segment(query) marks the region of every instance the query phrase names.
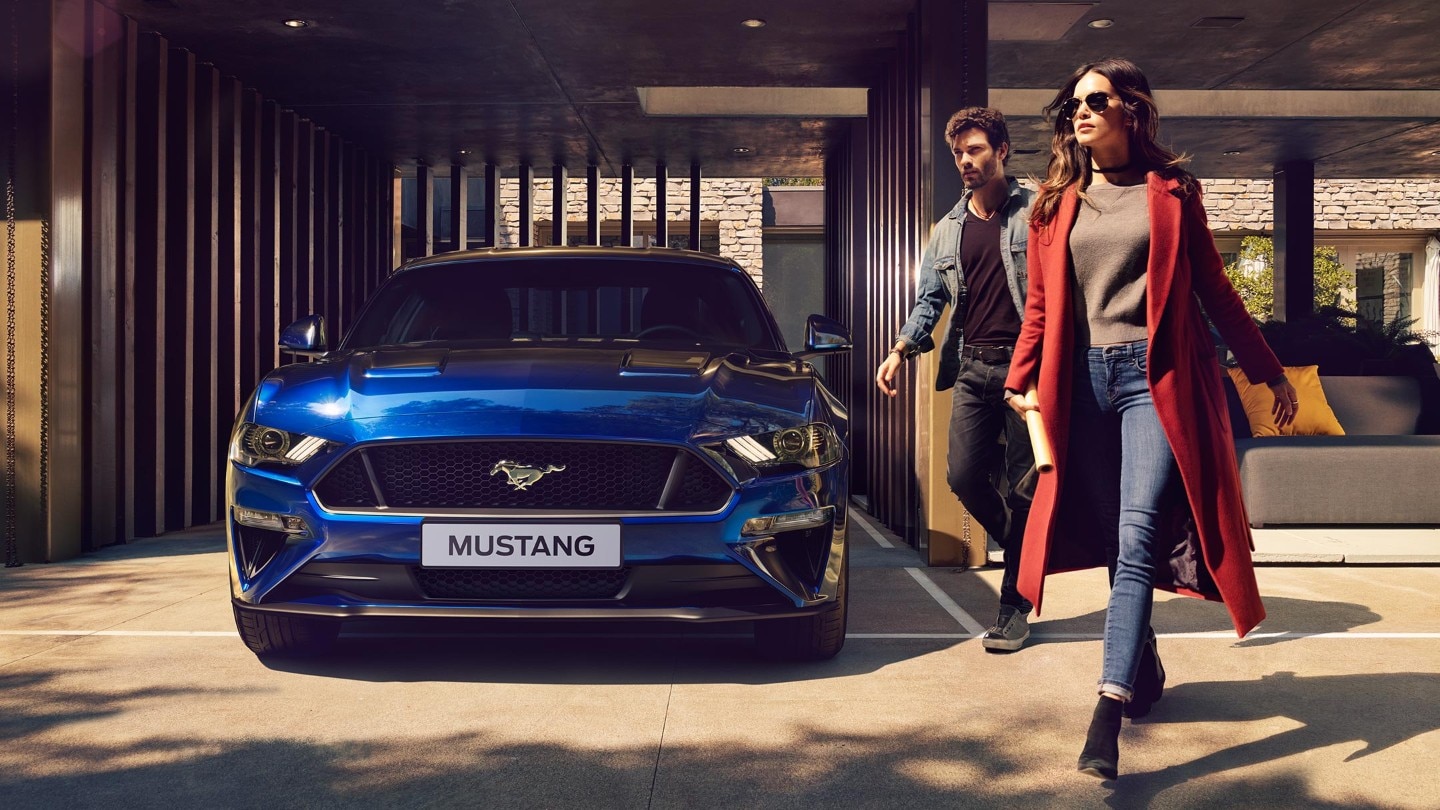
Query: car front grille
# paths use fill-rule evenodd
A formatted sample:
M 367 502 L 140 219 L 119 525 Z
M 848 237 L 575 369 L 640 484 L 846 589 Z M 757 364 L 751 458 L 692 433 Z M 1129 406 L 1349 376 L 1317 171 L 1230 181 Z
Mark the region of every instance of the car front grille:
M 314 488 L 318 500 L 328 509 L 368 511 L 383 508 L 391 512 L 446 510 L 523 510 L 631 512 L 677 511 L 706 513 L 721 510 L 733 492 L 726 480 L 690 451 L 670 446 L 578 441 L 492 441 L 476 440 L 372 445 L 352 452 L 327 472 Z
M 431 599 L 482 600 L 532 600 L 611 599 L 624 587 L 630 568 L 589 570 L 579 569 L 435 569 L 415 568 L 414 572 L 423 594 Z

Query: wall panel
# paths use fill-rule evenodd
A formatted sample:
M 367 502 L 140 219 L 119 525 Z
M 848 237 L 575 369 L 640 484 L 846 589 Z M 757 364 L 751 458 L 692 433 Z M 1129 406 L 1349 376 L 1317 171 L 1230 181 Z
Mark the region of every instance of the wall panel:
M 41 436 L 36 453 L 27 444 L 4 472 L 24 485 L 12 488 L 25 531 L 6 536 L 24 562 L 63 558 L 95 547 L 207 523 L 223 515 L 225 454 L 234 417 L 260 377 L 278 363 L 277 330 L 303 310 L 325 311 L 339 331 L 391 267 L 394 167 L 356 150 L 342 134 L 321 130 L 219 70 L 96 1 L 68 0 L 51 4 L 17 4 L 25 33 L 16 56 L 25 66 L 20 171 L 11 172 L 23 210 L 17 259 L 49 272 L 26 275 L 21 297 L 41 302 L 17 310 L 17 395 L 25 430 Z

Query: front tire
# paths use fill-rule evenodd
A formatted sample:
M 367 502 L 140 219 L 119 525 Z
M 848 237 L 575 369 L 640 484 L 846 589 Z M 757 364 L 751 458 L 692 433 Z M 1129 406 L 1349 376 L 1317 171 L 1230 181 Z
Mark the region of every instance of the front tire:
M 259 657 L 298 657 L 318 655 L 329 650 L 338 636 L 340 625 L 339 621 L 277 614 L 248 609 L 232 604 L 237 629 L 246 646 Z
M 848 621 L 848 583 L 849 571 L 847 546 L 842 564 L 841 576 L 834 605 L 822 612 L 808 616 L 757 621 L 754 627 L 755 642 L 761 655 L 772 660 L 787 661 L 814 661 L 827 660 L 836 656 L 844 646 Z

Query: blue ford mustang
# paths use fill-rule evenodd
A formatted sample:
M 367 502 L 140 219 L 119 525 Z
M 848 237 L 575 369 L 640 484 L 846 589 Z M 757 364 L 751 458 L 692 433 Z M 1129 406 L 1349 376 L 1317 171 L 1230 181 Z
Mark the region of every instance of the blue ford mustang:
M 227 529 L 233 609 L 241 638 L 259 656 L 313 653 L 328 648 L 346 619 L 448 617 L 753 621 L 758 649 L 774 658 L 815 659 L 833 657 L 844 644 L 847 610 L 847 415 L 808 359 L 851 348 L 846 328 L 821 316 L 809 317 L 805 350 L 789 352 L 753 281 L 734 263 L 691 251 L 611 248 L 548 248 L 458 252 L 415 261 L 397 271 L 373 294 L 337 348 L 328 347 L 322 316 L 309 316 L 284 329 L 282 350 L 311 358 L 267 374 L 239 415 L 229 451 Z

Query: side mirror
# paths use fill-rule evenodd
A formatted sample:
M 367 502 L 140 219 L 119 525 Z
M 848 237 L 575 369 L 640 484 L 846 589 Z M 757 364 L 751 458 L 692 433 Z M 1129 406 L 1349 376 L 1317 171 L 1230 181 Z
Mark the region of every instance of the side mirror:
M 299 319 L 283 329 L 280 335 L 278 345 L 282 351 L 298 355 L 311 357 L 325 354 L 329 350 L 324 316 L 316 314 Z
M 852 339 L 849 330 L 839 322 L 819 314 L 812 314 L 807 319 L 805 349 L 794 354 L 798 360 L 818 355 L 831 354 L 852 350 Z

